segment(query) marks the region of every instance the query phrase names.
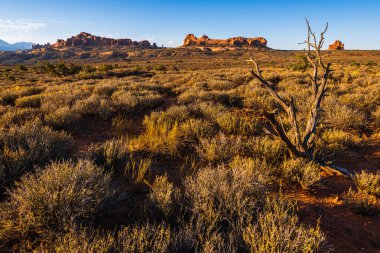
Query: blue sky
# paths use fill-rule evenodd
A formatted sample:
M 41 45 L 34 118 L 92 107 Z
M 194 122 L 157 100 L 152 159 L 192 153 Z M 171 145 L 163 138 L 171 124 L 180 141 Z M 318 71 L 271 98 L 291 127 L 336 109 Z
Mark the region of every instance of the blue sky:
M 327 21 L 331 24 L 325 40 L 328 44 L 337 39 L 342 40 L 348 49 L 380 49 L 380 1 L 372 0 L 344 0 L 284 1 L 277 0 L 267 1 L 245 0 L 227 1 L 222 0 L 186 1 L 163 0 L 159 1 L 147 0 L 143 1 L 115 0 L 102 1 L 98 0 L 66 0 L 62 1 L 48 0 L 0 0 L 0 38 L 9 42 L 28 41 L 39 43 L 54 42 L 59 38 L 66 38 L 83 31 L 98 35 L 119 38 L 145 39 L 169 46 L 179 46 L 187 33 L 194 33 L 197 37 L 206 34 L 212 38 L 224 38 L 236 36 L 254 37 L 263 35 L 268 41 L 268 46 L 278 49 L 303 49 L 298 43 L 303 41 L 306 33 L 304 18 L 309 18 L 315 31 L 319 32 Z

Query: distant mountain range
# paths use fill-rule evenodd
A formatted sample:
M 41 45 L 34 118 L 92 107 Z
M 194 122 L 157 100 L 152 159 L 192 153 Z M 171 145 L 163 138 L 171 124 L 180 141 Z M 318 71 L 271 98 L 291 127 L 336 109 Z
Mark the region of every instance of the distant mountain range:
M 5 41 L 0 39 L 0 51 L 11 51 L 20 50 L 31 49 L 34 44 L 35 43 L 25 42 L 19 42 L 12 44 L 9 43 Z

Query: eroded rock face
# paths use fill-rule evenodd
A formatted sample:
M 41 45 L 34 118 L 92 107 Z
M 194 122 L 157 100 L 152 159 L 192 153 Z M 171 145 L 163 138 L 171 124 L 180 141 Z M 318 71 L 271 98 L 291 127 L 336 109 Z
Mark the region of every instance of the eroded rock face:
M 266 47 L 267 45 L 267 41 L 265 38 L 261 37 L 249 38 L 241 37 L 237 37 L 229 38 L 225 40 L 221 39 L 210 39 L 208 36 L 204 35 L 202 37 L 198 38 L 193 34 L 188 34 L 185 38 L 183 46 L 208 46 L 229 47 L 227 46 L 234 47 L 242 47 L 246 46 L 253 47 Z
M 65 40 L 60 39 L 55 43 L 50 46 L 54 48 L 71 47 L 92 46 L 132 46 L 149 47 L 151 46 L 150 42 L 145 40 L 140 42 L 136 41 L 132 41 L 131 39 L 115 39 L 97 36 L 95 36 L 85 32 L 81 32 L 81 33 Z
M 336 40 L 334 43 L 329 45 L 329 50 L 344 50 L 344 45 L 340 40 Z

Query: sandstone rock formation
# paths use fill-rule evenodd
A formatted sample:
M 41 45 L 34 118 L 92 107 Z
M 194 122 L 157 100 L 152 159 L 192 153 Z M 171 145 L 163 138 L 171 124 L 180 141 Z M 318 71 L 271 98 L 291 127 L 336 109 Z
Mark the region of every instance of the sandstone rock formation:
M 329 50 L 344 50 L 344 45 L 340 40 L 336 40 L 334 43 L 329 45 Z
M 198 38 L 192 34 L 188 34 L 185 39 L 184 42 L 183 46 L 206 46 L 213 47 L 211 46 L 226 47 L 245 47 L 243 46 L 252 47 L 266 47 L 267 45 L 267 41 L 265 38 L 261 37 L 250 38 L 238 37 L 229 38 L 225 40 L 219 39 L 210 39 L 208 36 L 204 35 L 202 37 Z
M 61 39 L 57 40 L 57 42 L 51 45 L 45 45 L 46 47 L 57 48 L 71 47 L 94 46 L 131 46 L 142 47 L 147 48 L 152 47 L 149 41 L 145 40 L 140 42 L 136 41 L 132 41 L 131 39 L 115 39 L 97 36 L 84 32 L 82 32 L 77 35 L 72 37 L 65 40 Z

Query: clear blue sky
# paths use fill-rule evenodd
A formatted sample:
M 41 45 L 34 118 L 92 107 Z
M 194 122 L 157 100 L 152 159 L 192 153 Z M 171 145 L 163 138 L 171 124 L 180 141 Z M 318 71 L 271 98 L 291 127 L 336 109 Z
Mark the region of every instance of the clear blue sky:
M 326 39 L 328 44 L 337 39 L 342 40 L 348 49 L 380 49 L 380 1 L 372 0 L 337 0 L 291 1 L 281 0 L 265 1 L 222 0 L 216 1 L 171 1 L 107 0 L 47 0 L 0 0 L 0 38 L 9 42 L 28 41 L 39 43 L 54 42 L 59 38 L 66 38 L 83 31 L 98 35 L 119 38 L 145 39 L 169 46 L 179 46 L 187 33 L 194 33 L 197 37 L 206 34 L 212 38 L 224 38 L 236 36 L 242 36 L 249 37 L 262 36 L 268 39 L 268 46 L 278 49 L 303 49 L 298 43 L 303 41 L 306 32 L 304 18 L 309 17 L 315 31 L 320 31 L 325 22 L 329 22 L 330 26 Z

